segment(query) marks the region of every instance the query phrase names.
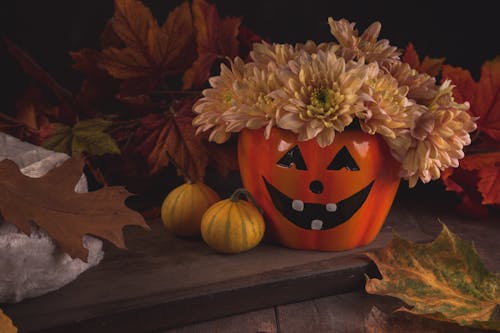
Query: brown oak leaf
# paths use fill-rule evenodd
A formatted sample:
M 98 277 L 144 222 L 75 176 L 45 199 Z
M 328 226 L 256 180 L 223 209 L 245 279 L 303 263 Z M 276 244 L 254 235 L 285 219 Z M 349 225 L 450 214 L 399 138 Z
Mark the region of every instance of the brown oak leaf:
M 122 187 L 105 187 L 97 191 L 85 193 L 76 193 L 74 189 L 75 185 L 81 177 L 84 163 L 81 159 L 70 158 L 60 166 L 51 170 L 45 175 L 39 178 L 33 178 L 23 175 L 15 163 L 9 160 L 0 161 L 0 212 L 5 220 L 15 225 L 23 232 L 29 235 L 31 231 L 30 223 L 34 223 L 46 231 L 64 251 L 74 258 L 79 258 L 86 261 L 88 256 L 88 251 L 83 245 L 82 240 L 83 236 L 88 234 L 108 240 L 120 248 L 125 248 L 122 228 L 127 225 L 137 225 L 149 229 L 141 215 L 125 206 L 124 201 L 131 194 Z
M 241 22 L 241 18 L 227 18 L 221 19 L 215 6 L 208 3 L 204 0 L 194 0 L 192 7 L 196 35 L 197 51 L 198 55 L 191 68 L 185 72 L 183 88 L 188 89 L 194 86 L 198 87 L 204 84 L 210 76 L 212 65 L 218 60 L 222 60 L 228 57 L 232 59 L 238 55 L 238 35 Z
M 194 57 L 193 31 L 192 20 L 189 4 L 186 0 L 171 12 L 164 24 L 160 27 L 149 9 L 140 2 L 135 0 L 115 0 L 115 13 L 111 21 L 111 25 L 115 34 L 124 42 L 125 48 L 109 47 L 103 50 L 101 55 L 100 64 L 110 75 L 118 79 L 125 80 L 122 84 L 121 94 L 129 94 L 128 90 L 133 90 L 133 94 L 137 94 L 149 92 L 158 85 L 161 80 L 167 76 L 181 74 L 191 63 Z
M 477 121 L 478 130 L 484 132 L 493 140 L 500 141 L 500 56 L 493 60 L 485 62 L 481 69 L 481 75 L 478 83 L 472 77 L 469 71 L 458 67 L 453 67 L 446 64 L 443 68 L 443 79 L 450 79 L 456 87 L 453 91 L 454 98 L 460 103 L 469 101 L 470 105 L 469 111 L 473 116 L 480 117 Z
M 431 76 L 435 76 L 439 74 L 442 68 L 445 58 L 432 58 L 425 56 L 421 62 L 419 57 L 413 44 L 409 43 L 407 47 L 403 56 L 403 62 L 407 63 L 414 69 L 421 73 L 426 73 Z

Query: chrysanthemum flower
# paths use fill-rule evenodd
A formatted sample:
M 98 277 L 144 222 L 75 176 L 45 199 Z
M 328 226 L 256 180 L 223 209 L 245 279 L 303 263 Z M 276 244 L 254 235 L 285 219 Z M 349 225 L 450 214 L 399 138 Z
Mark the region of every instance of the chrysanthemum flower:
M 298 43 L 294 46 L 290 44 L 278 44 L 276 43 L 270 44 L 266 42 L 258 43 L 254 44 L 253 49 L 250 53 L 251 58 L 258 68 L 267 68 L 268 64 L 273 63 L 278 67 L 288 64 L 289 61 L 296 60 L 300 53 L 301 52 L 306 52 L 310 54 L 314 54 L 321 50 L 325 51 L 330 48 L 339 48 L 338 44 L 332 43 L 322 43 L 318 45 L 313 41 L 309 40 L 304 44 Z
M 280 86 L 276 75 L 277 69 L 274 63 L 269 63 L 267 68 L 261 69 L 254 66 L 242 80 L 237 81 L 234 85 L 234 91 L 235 101 L 238 108 L 237 112 L 231 109 L 224 112 L 222 118 L 227 124 L 227 131 L 238 132 L 243 128 L 256 129 L 266 126 L 265 133 L 265 138 L 269 137 L 271 129 L 276 123 L 275 119 L 277 114 L 281 109 L 282 100 L 272 97 L 272 93 L 276 91 Z
M 377 64 L 368 66 L 360 62 L 347 62 L 342 58 L 338 58 L 333 51 L 329 52 L 320 51 L 316 54 L 312 54 L 302 51 L 298 58 L 289 62 L 288 68 L 280 70 L 279 75 L 283 85 L 282 96 L 276 96 L 284 99 L 283 114 L 276 120 L 279 127 L 290 130 L 298 134 L 298 140 L 304 141 L 316 137 L 320 146 L 324 147 L 332 143 L 336 132 L 341 132 L 352 122 L 354 115 L 363 109 L 362 100 L 358 92 L 368 76 L 370 69 Z
M 227 125 L 222 116 L 224 112 L 238 112 L 237 110 L 234 87 L 238 81 L 241 81 L 245 75 L 245 71 L 249 71 L 248 66 L 244 64 L 240 58 L 236 58 L 231 64 L 231 69 L 221 63 L 221 72 L 219 76 L 212 77 L 208 80 L 212 88 L 206 89 L 203 92 L 204 97 L 198 100 L 193 107 L 193 111 L 199 114 L 193 121 L 193 126 L 198 126 L 197 130 L 197 134 L 204 131 L 212 130 L 209 137 L 209 141 L 214 141 L 218 143 L 223 143 L 229 139 L 230 133 L 227 129 Z
M 426 106 L 427 110 L 419 114 L 411 129 L 411 143 L 409 148 L 402 159 L 402 176 L 409 179 L 410 188 L 414 186 L 419 178 L 425 183 L 440 177 L 441 171 L 449 167 L 457 167 L 460 159 L 464 157 L 463 147 L 471 142 L 469 133 L 476 129 L 474 121 L 466 111 L 469 107 L 469 103 L 457 104 L 452 97 L 452 87 L 449 81 L 445 81 L 441 86 L 431 102 Z
M 340 55 L 347 60 L 364 58 L 368 62 L 377 62 L 380 64 L 392 59 L 394 60 L 399 59 L 400 54 L 396 47 L 390 45 L 387 39 L 377 40 L 381 29 L 381 25 L 379 22 L 375 22 L 364 31 L 360 37 L 358 34 L 358 30 L 355 29 L 355 22 L 351 23 L 345 19 L 341 19 L 337 21 L 330 17 L 329 16 L 328 21 L 332 35 L 335 37 L 342 47 L 340 50 Z
M 372 78 L 366 81 L 361 93 L 364 98 L 364 110 L 357 115 L 360 120 L 360 125 L 363 130 L 370 134 L 380 134 L 389 138 L 395 139 L 398 134 L 402 135 L 401 130 L 409 128 L 412 118 L 410 113 L 406 112 L 408 107 L 412 104 L 406 97 L 408 90 L 408 86 L 399 86 L 398 81 L 390 75 L 381 71 L 378 75 L 374 74 Z M 378 67 L 374 68 L 379 71 Z
M 407 97 L 414 100 L 419 103 L 424 104 L 428 103 L 436 94 L 439 88 L 436 84 L 435 78 L 424 73 L 420 73 L 414 69 L 411 68 L 407 63 L 403 63 L 400 61 L 388 61 L 381 67 L 392 75 L 399 83 L 399 85 L 408 87 L 408 92 Z

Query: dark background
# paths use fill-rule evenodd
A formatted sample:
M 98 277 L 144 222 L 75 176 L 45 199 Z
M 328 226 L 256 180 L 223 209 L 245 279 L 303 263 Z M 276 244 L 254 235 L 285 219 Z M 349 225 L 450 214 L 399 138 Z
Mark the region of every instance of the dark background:
M 326 1 L 248 0 L 244 1 L 226 0 L 212 0 L 217 6 L 222 16 L 243 16 L 243 24 L 270 41 L 281 42 L 302 42 L 310 38 L 318 42 L 332 40 L 327 23 L 327 17 L 344 18 L 357 22 L 357 27 L 363 29 L 376 20 L 381 21 L 383 26 L 381 36 L 390 40 L 393 45 L 404 48 L 411 40 L 420 54 L 436 57 L 446 57 L 449 64 L 470 69 L 477 78 L 482 62 L 500 55 L 498 14 L 492 7 L 494 2 L 480 1 L 445 2 L 441 1 L 404 1 L 394 2 L 372 1 Z M 87 47 L 99 48 L 99 36 L 107 20 L 112 16 L 114 3 L 110 0 L 15 0 L 1 3 L 0 7 L 2 32 L 30 54 L 64 86 L 75 91 L 81 79 L 80 74 L 71 69 L 71 60 L 67 52 Z M 0 49 L 2 63 L 1 68 L 1 81 L 5 96 L 12 96 L 22 84 L 22 73 L 5 53 L 3 45 Z M 146 4 L 156 16 L 162 23 L 171 8 L 179 4 L 179 0 L 146 0 Z

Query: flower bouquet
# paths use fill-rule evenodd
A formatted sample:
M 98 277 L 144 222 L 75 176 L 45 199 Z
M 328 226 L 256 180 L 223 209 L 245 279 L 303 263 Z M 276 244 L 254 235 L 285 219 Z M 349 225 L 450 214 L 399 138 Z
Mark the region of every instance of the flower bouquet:
M 360 35 L 353 24 L 344 19 L 337 21 L 329 18 L 330 31 L 338 42 L 316 43 L 312 41 L 297 45 L 256 43 L 250 55 L 251 61 L 246 63 L 238 57 L 221 66 L 220 75 L 210 78 L 210 88 L 203 91 L 203 97 L 196 102 L 193 109 L 198 115 L 193 121 L 198 133 L 209 131 L 209 140 L 222 143 L 228 140 L 232 133 L 239 133 L 238 156 L 243 183 L 263 208 L 273 233 L 283 245 L 295 248 L 327 250 L 343 250 L 367 244 L 375 238 L 387 215 L 395 195 L 400 178 L 407 179 L 411 188 L 420 180 L 425 183 L 440 177 L 442 171 L 457 166 L 464 156 L 463 148 L 471 142 L 469 133 L 476 129 L 475 120 L 467 113 L 469 102 L 457 103 L 452 96 L 453 85 L 447 80 L 438 85 L 435 77 L 416 71 L 400 60 L 400 52 L 385 39 L 378 40 L 381 24 L 376 21 Z

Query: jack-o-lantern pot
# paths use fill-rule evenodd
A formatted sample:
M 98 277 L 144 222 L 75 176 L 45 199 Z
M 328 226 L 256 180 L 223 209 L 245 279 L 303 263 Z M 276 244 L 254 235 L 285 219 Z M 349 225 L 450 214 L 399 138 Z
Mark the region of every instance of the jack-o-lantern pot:
M 239 134 L 238 156 L 243 184 L 263 209 L 271 232 L 280 243 L 291 248 L 334 251 L 350 249 L 370 243 L 377 235 L 390 209 L 400 181 L 398 174 L 399 164 L 391 155 L 383 139 L 377 135 L 370 135 L 359 130 L 348 130 L 336 135 L 333 143 L 327 147 L 321 148 L 315 139 L 299 142 L 295 133 L 273 127 L 269 140 L 264 138 L 263 130 L 251 130 L 245 129 Z

